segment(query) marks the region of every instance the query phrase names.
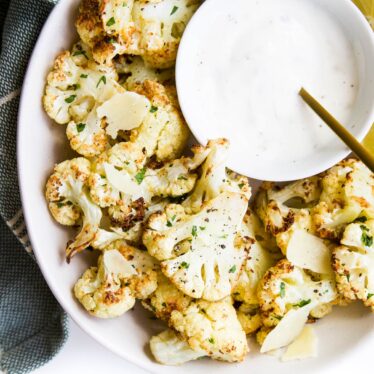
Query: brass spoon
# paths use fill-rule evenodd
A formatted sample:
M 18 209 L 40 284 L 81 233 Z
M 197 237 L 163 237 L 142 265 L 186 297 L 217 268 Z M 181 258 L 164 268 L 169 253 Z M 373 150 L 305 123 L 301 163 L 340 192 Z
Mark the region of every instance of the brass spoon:
M 299 94 L 303 99 L 310 107 L 330 128 L 345 143 L 358 157 L 374 174 L 374 155 L 367 149 L 335 118 L 331 114 L 311 95 L 303 88 L 300 89 Z

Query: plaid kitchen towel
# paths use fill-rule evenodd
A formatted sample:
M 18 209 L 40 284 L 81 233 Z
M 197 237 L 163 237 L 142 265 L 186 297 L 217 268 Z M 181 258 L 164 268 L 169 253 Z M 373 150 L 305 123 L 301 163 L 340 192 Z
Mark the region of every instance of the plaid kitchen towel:
M 26 67 L 35 42 L 43 24 L 56 1 L 48 0 L 0 0 L 0 24 L 2 36 L 0 56 L 0 224 L 0 371 L 11 374 L 28 373 L 48 361 L 57 353 L 67 338 L 67 318 L 45 283 L 35 262 L 23 249 L 31 253 L 31 248 L 23 218 L 18 187 L 16 157 L 16 135 L 17 115 L 20 91 Z

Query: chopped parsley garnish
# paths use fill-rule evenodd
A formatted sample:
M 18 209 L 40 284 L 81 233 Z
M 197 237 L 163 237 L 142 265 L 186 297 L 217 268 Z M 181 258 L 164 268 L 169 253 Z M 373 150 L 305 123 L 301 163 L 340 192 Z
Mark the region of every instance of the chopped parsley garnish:
M 199 226 L 200 230 L 203 231 L 207 228 L 204 226 Z
M 208 339 L 209 343 L 214 344 L 215 342 L 214 338 L 210 338 Z
M 169 14 L 171 15 L 175 14 L 178 9 L 177 5 L 176 7 L 175 5 L 172 9 L 171 13 Z
M 150 113 L 154 113 L 157 112 L 158 108 L 159 107 L 153 106 L 151 106 L 150 111 Z
M 191 232 L 193 237 L 197 237 L 197 226 L 193 226 L 192 228 L 192 232 Z
M 241 189 L 244 187 L 244 183 L 241 183 L 237 186 Z
M 76 126 L 78 133 L 82 132 L 85 128 L 86 124 L 82 123 L 78 123 Z
M 87 74 L 81 74 L 80 77 L 85 79 L 89 76 Z
M 362 225 L 360 226 L 362 231 L 361 240 L 363 244 L 367 247 L 371 247 L 372 246 L 374 241 L 373 236 L 369 235 L 368 233 L 369 229 L 366 226 Z
M 101 77 L 98 82 L 96 86 L 96 88 L 100 85 L 101 81 L 103 84 L 106 84 L 106 77 L 105 76 L 101 76 Z
M 112 17 L 107 21 L 106 25 L 109 27 L 115 24 L 115 20 L 114 17 Z
M 172 227 L 173 223 L 176 218 L 175 214 L 170 220 L 167 220 L 167 225 L 166 223 L 167 227 Z
M 369 293 L 367 296 L 367 299 L 369 299 L 374 296 L 374 294 L 373 293 Z
M 76 56 L 83 55 L 87 60 L 88 58 L 85 51 L 81 50 L 77 50 L 79 51 L 75 51 L 73 54 L 73 56 Z
M 367 221 L 367 217 L 364 216 L 356 218 L 357 219 L 353 222 L 358 222 L 365 223 Z
M 347 281 L 349 282 L 350 278 L 350 274 L 346 274 Z
M 146 171 L 146 168 L 144 168 L 138 172 L 135 176 L 135 178 L 138 184 L 140 185 L 144 179 Z
M 300 308 L 305 306 L 311 303 L 311 299 L 307 299 L 309 300 L 303 300 L 298 303 L 299 304 L 294 304 L 294 306 L 300 307 Z
M 224 234 L 218 238 L 222 239 L 227 239 L 228 238 L 228 234 Z
M 179 175 L 177 179 L 180 180 L 188 180 L 188 178 L 187 177 L 183 175 Z
M 229 273 L 235 273 L 236 269 L 236 265 L 234 265 L 229 269 Z
M 186 262 L 183 261 L 180 266 L 182 268 L 188 269 L 190 265 Z
M 71 103 L 74 101 L 77 96 L 78 95 L 73 95 L 69 96 L 69 97 L 65 99 L 65 102 L 70 104 Z
M 116 39 L 112 38 L 110 38 L 109 40 L 109 44 L 110 42 L 112 44 L 117 42 Z
M 285 283 L 283 282 L 281 282 L 280 287 L 280 297 L 283 298 L 285 297 Z

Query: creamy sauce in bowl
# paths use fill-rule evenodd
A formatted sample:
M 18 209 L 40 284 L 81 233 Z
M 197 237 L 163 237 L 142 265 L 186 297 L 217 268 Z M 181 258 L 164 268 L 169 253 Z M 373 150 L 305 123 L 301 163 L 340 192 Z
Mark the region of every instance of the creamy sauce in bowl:
M 182 46 L 177 65 L 177 79 L 178 91 L 183 111 L 191 128 L 199 140 L 205 141 L 209 138 L 227 137 L 233 145 L 233 169 L 242 172 L 238 159 L 245 156 L 245 162 L 256 166 L 248 169 L 247 175 L 262 179 L 271 179 L 254 170 L 260 165 L 265 169 L 273 169 L 273 179 L 289 179 L 287 170 L 322 151 L 334 146 L 338 150 L 344 148 L 336 137 L 306 105 L 297 94 L 302 85 L 310 92 L 343 123 L 351 125 L 352 112 L 357 100 L 360 84 L 358 55 L 346 30 L 334 15 L 321 6 L 321 1 L 305 0 L 237 0 L 233 1 L 209 0 L 199 12 L 206 13 L 214 8 L 214 15 L 208 16 L 206 27 L 199 27 L 199 34 L 192 43 L 188 35 L 195 27 L 192 19 L 191 30 L 187 30 L 186 42 L 182 39 Z M 179 62 L 183 59 L 189 60 L 184 65 Z M 307 176 L 301 171 L 297 177 Z M 189 45 L 188 49 L 183 46 L 184 42 Z

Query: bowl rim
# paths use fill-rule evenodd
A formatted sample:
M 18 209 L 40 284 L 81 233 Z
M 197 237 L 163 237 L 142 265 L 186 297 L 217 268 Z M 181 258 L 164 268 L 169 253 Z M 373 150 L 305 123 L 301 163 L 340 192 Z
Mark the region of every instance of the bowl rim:
M 188 23 L 181 40 L 178 51 L 175 69 L 175 75 L 176 85 L 180 107 L 192 134 L 197 139 L 200 144 L 205 144 L 209 140 L 198 131 L 198 127 L 191 118 L 192 117 L 184 99 L 187 91 L 183 86 L 183 80 L 181 77 L 186 66 L 190 65 L 190 61 L 182 57 L 188 55 L 188 40 L 193 33 L 196 23 L 200 22 L 199 17 L 195 16 L 205 8 L 209 6 L 215 0 L 205 0 Z M 290 176 L 284 174 L 274 173 L 278 178 L 270 177 L 261 171 L 252 172 L 248 176 L 248 171 L 243 163 L 239 166 L 231 168 L 239 174 L 246 175 L 253 179 L 282 182 L 287 182 L 302 179 L 319 174 L 328 169 L 350 155 L 352 151 L 348 147 L 344 146 L 344 148 L 313 167 L 303 168 L 301 163 L 298 168 L 299 172 L 297 173 L 290 167 Z M 352 14 L 360 28 L 359 34 L 361 39 L 366 38 L 371 41 L 372 56 L 374 56 L 374 32 L 363 14 L 355 4 L 350 0 L 338 0 L 339 5 L 346 7 Z M 355 136 L 357 140 L 361 142 L 369 132 L 374 122 L 374 90 L 373 94 L 371 110 L 366 114 L 365 119 Z M 364 55 L 367 56 L 366 50 Z M 372 62 L 374 65 L 374 58 Z

